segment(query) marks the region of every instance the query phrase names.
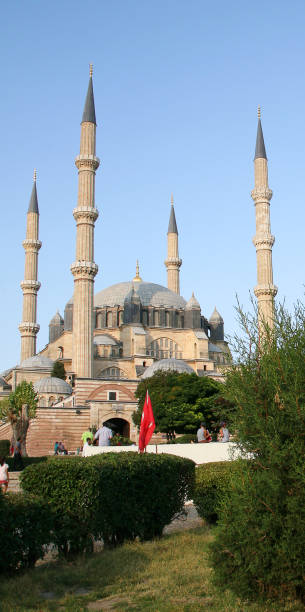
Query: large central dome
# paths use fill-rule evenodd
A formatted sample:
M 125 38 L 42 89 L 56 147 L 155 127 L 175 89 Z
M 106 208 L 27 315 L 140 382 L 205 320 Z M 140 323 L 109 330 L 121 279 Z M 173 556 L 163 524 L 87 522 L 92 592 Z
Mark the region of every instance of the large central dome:
M 125 299 L 130 297 L 133 289 L 139 297 L 143 306 L 170 307 L 181 309 L 185 308 L 186 302 L 182 296 L 178 295 L 167 288 L 157 284 L 142 281 L 135 282 L 129 281 L 131 282 L 124 282 L 113 285 L 101 291 L 95 295 L 94 302 L 94 307 L 112 307 L 118 305 L 123 307 Z

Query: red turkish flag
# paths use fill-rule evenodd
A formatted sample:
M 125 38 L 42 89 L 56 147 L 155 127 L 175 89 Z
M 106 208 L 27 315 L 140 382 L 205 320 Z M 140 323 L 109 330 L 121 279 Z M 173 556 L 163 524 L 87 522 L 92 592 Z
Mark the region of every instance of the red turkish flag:
M 150 440 L 155 429 L 155 422 L 151 402 L 149 395 L 148 390 L 147 391 L 144 404 L 142 413 L 140 429 L 139 438 L 139 448 L 140 452 L 143 452 Z

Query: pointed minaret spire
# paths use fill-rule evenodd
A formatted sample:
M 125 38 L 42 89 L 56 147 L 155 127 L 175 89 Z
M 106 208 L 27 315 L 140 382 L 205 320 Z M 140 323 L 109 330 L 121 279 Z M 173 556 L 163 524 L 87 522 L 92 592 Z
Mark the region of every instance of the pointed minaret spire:
M 274 315 L 274 298 L 277 293 L 277 288 L 273 283 L 272 249 L 275 239 L 271 233 L 270 218 L 270 201 L 272 197 L 272 191 L 269 187 L 268 182 L 268 166 L 261 123 L 259 106 L 258 117 L 258 122 L 256 148 L 254 163 L 255 185 L 254 189 L 251 193 L 255 205 L 256 221 L 256 236 L 252 239 L 256 249 L 257 263 L 257 286 L 253 289 L 258 301 L 258 307 L 259 323 L 262 333 L 264 332 L 266 323 L 271 329 L 273 327 Z
M 90 64 L 89 75 L 89 81 L 86 99 L 82 119 L 82 123 L 87 122 L 93 123 L 96 125 L 95 105 L 94 103 L 93 84 L 92 78 L 93 70 L 93 66 L 94 65 Z
M 71 271 L 74 277 L 73 328 L 73 349 L 72 368 L 77 377 L 92 378 L 93 374 L 93 356 L 94 294 L 94 279 L 99 268 L 94 261 L 94 232 L 95 222 L 99 214 L 95 206 L 95 174 L 100 162 L 96 155 L 96 124 L 93 93 L 92 76 L 92 68 L 90 68 L 90 75 L 88 91 L 81 126 L 80 153 L 76 158 L 75 163 L 78 169 L 78 199 L 77 206 L 73 212 L 77 227 L 76 240 L 76 260 L 71 266 Z
M 179 258 L 178 241 L 178 232 L 174 208 L 174 201 L 173 194 L 171 194 L 171 208 L 168 228 L 167 237 L 168 249 L 167 260 L 165 261 L 165 265 L 167 269 L 167 285 L 169 289 L 180 295 L 180 286 L 179 271 L 183 261 Z
M 34 170 L 34 180 L 27 216 L 26 238 L 23 242 L 23 246 L 25 251 L 25 268 L 24 279 L 21 283 L 21 287 L 23 292 L 23 313 L 22 322 L 19 326 L 21 337 L 21 362 L 30 357 L 36 355 L 36 339 L 40 326 L 36 323 L 37 313 L 37 294 L 40 287 L 40 283 L 37 279 L 38 269 L 38 253 L 41 246 L 39 239 L 39 217 L 38 202 L 36 186 L 36 170 Z
M 168 233 L 174 233 L 178 235 L 178 232 L 176 220 L 174 208 L 174 201 L 173 194 L 171 194 L 171 209 L 170 216 L 169 220 Z
M 255 159 L 260 158 L 267 159 L 265 147 L 263 134 L 261 122 L 261 109 L 259 105 L 258 108 L 258 122 L 257 133 L 256 144 L 255 155 Z
M 37 193 L 36 184 L 36 180 L 37 176 L 36 169 L 34 169 L 33 184 L 33 186 L 30 200 L 28 210 L 28 212 L 33 212 L 39 214 L 38 203 Z

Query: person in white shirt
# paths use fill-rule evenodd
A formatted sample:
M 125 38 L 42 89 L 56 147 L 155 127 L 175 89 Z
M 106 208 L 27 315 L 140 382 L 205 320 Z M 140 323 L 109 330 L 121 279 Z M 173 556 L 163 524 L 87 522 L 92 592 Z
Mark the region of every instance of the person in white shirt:
M 92 441 L 91 438 L 88 437 L 86 440 L 86 441 L 83 446 L 82 453 L 84 456 L 85 454 L 85 450 L 91 446 L 92 445 Z
M 113 431 L 109 428 L 103 423 L 103 427 L 99 428 L 94 437 L 94 440 L 98 440 L 98 445 L 101 446 L 109 446 L 110 444 L 110 440 L 113 436 Z
M 9 480 L 9 476 L 8 472 L 9 466 L 5 462 L 5 458 L 1 456 L 0 461 L 0 485 L 3 491 L 3 493 L 6 493 L 8 486 Z
M 218 437 L 218 441 L 225 443 L 229 442 L 229 438 L 230 436 L 229 431 L 226 425 L 226 422 L 222 421 L 220 424 L 221 427 L 219 433 Z

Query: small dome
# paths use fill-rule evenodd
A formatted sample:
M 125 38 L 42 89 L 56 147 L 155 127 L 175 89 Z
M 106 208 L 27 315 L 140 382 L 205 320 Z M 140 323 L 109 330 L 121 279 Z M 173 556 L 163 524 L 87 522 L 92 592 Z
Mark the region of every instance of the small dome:
M 217 310 L 215 305 L 215 307 L 214 310 L 209 320 L 209 322 L 213 323 L 214 322 L 221 323 L 219 322 L 223 323 L 223 320 L 221 316 Z
M 146 369 L 141 378 L 148 378 L 154 375 L 158 371 L 162 370 L 163 371 L 176 371 L 179 373 L 185 373 L 194 374 L 194 371 L 185 361 L 173 358 L 163 359 L 155 362 L 150 366 Z
M 117 345 L 117 342 L 110 336 L 105 334 L 98 334 L 100 335 L 95 335 L 93 341 L 95 345 Z
M 199 303 L 195 297 L 193 292 L 191 297 L 187 303 L 186 306 L 186 310 L 192 310 L 196 309 L 197 310 L 201 310 L 200 304 Z
M 53 367 L 54 363 L 54 361 L 42 355 L 36 355 L 27 359 L 22 362 L 20 367 L 22 368 L 39 369 L 49 369 Z
M 63 318 L 61 316 L 58 310 L 57 311 L 56 313 L 50 321 L 49 325 L 62 325 L 64 322 Z
M 35 392 L 40 393 L 58 393 L 68 395 L 72 394 L 72 388 L 68 383 L 63 380 L 56 377 L 45 377 L 40 379 L 34 383 L 34 388 Z

